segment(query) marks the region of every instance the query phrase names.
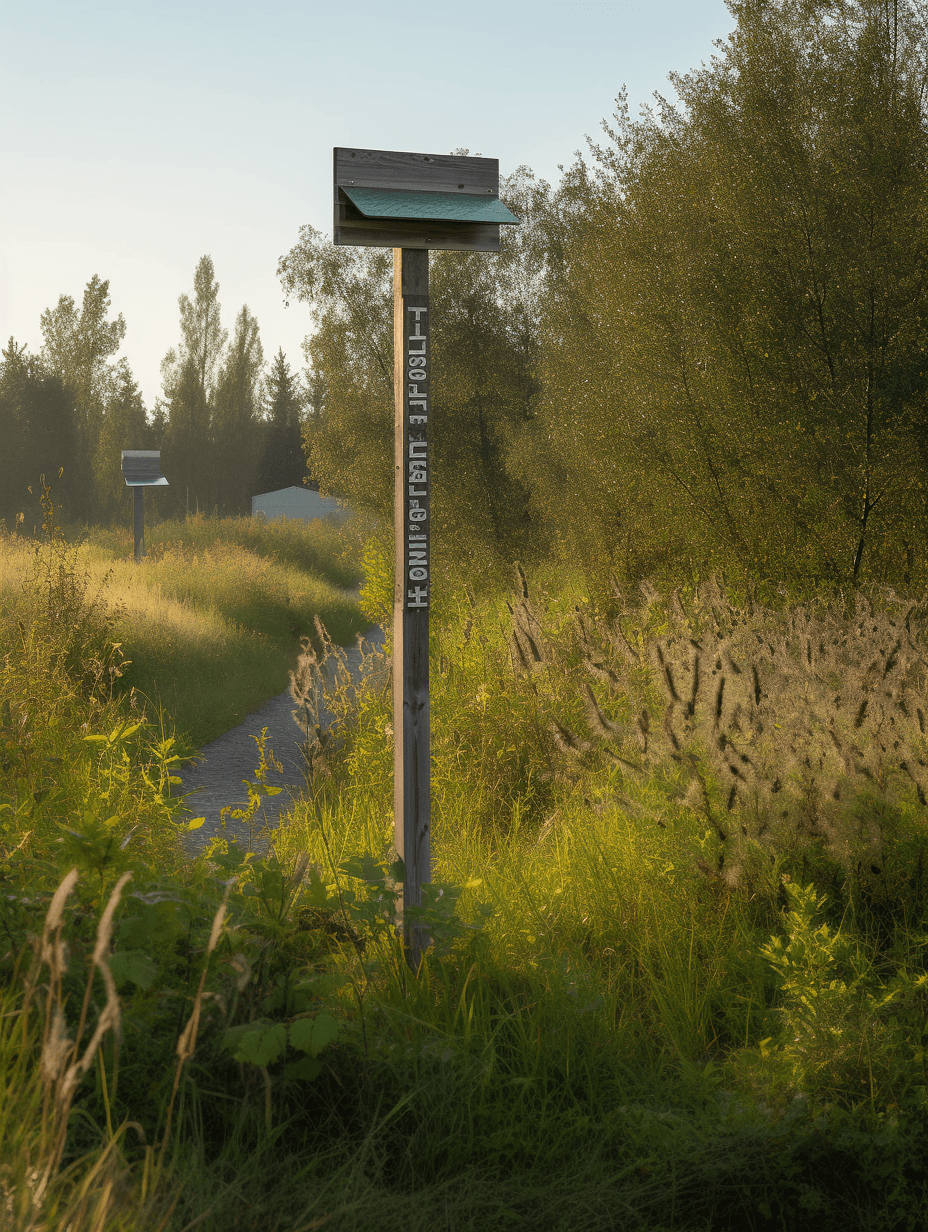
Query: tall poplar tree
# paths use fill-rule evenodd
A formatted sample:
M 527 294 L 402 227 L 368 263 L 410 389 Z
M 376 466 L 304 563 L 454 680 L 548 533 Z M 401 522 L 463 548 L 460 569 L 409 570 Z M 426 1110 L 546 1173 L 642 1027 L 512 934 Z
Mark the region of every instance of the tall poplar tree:
M 110 361 L 119 349 L 126 332 L 126 323 L 121 313 L 113 320 L 108 319 L 111 304 L 108 281 L 94 275 L 86 285 L 80 309 L 71 296 L 62 295 L 55 308 L 46 310 L 39 319 L 44 341 L 41 358 L 46 371 L 60 380 L 75 403 L 77 438 L 75 454 L 68 464 L 78 471 L 79 482 L 85 485 L 85 507 L 88 515 L 95 516 L 100 513 L 100 495 L 97 480 L 100 470 L 96 454 L 107 406 L 118 379 L 115 367 Z
M 193 295 L 182 294 L 179 298 L 181 333 L 180 347 L 169 351 L 162 362 L 162 380 L 168 413 L 163 446 L 163 467 L 171 469 L 176 503 L 189 511 L 211 509 L 215 501 L 214 467 L 212 455 L 211 421 L 216 377 L 228 335 L 222 327 L 217 283 L 211 256 L 201 257 L 195 270 Z
M 258 323 L 245 304 L 237 316 L 234 336 L 218 373 L 211 426 L 213 453 L 215 503 L 223 514 L 250 513 L 250 498 L 254 494 L 258 462 L 261 402 L 261 378 L 264 361 Z
M 114 385 L 108 399 L 94 461 L 100 517 L 105 521 L 131 516 L 131 494 L 125 485 L 121 470 L 121 452 L 126 449 L 134 450 L 155 448 L 141 393 L 127 363 L 123 360 L 116 368 Z

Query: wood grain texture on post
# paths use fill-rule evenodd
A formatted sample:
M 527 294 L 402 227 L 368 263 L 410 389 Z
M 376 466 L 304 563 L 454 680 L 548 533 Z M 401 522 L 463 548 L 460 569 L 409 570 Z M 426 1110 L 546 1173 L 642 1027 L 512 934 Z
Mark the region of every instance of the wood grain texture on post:
M 429 382 L 429 252 L 422 249 L 394 249 L 395 524 L 396 532 L 393 663 L 395 764 L 394 787 L 395 846 L 406 867 L 402 908 L 421 905 L 421 886 L 431 881 L 430 852 L 429 607 L 431 590 L 430 543 Z M 408 960 L 414 971 L 429 940 L 422 929 L 409 923 L 403 915 L 403 930 Z
M 138 563 L 145 554 L 144 531 L 144 487 L 136 486 L 134 490 L 134 559 Z

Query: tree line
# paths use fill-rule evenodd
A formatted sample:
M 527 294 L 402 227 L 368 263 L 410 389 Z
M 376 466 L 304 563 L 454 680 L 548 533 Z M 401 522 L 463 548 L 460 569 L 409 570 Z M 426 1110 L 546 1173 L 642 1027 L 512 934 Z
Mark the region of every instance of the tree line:
M 660 99 L 634 119 L 622 94 L 614 116 L 553 187 L 522 167 L 503 181 L 503 195 L 523 225 L 504 230 L 500 255 L 436 252 L 431 257 L 434 489 L 437 561 L 472 579 L 509 576 L 513 562 L 556 560 L 583 570 L 596 592 L 651 576 L 684 581 L 721 569 L 731 580 L 768 581 L 781 586 L 880 584 L 915 589 L 928 581 L 928 226 L 928 13 L 923 0 L 730 0 L 737 29 L 698 70 L 671 76 L 678 101 Z M 33 358 L 11 340 L 0 366 L 0 430 L 11 447 L 0 456 L 0 516 L 14 516 L 25 480 L 62 464 L 73 517 L 112 518 L 125 498 L 118 474 L 119 449 L 160 445 L 173 487 L 159 498 L 176 510 L 247 511 L 250 492 L 301 481 L 305 472 L 370 516 L 389 552 L 393 500 L 392 253 L 375 249 L 339 248 L 307 226 L 277 269 L 285 292 L 311 311 L 306 384 L 297 383 L 280 354 L 266 375 L 257 321 L 243 306 L 230 339 L 221 322 L 215 271 L 207 256 L 197 266 L 192 294 L 180 297 L 181 341 L 163 363 L 164 397 L 148 415 L 125 360 L 114 359 L 126 325 L 109 317 L 108 283 L 92 278 L 80 309 L 66 296 L 42 317 L 44 348 Z
M 722 569 L 732 578 L 790 586 L 875 584 L 922 588 L 928 576 L 928 300 L 928 26 L 922 0 L 740 0 L 729 5 L 738 25 L 706 66 L 671 78 L 677 94 L 632 119 L 623 94 L 601 137 L 550 187 L 522 167 L 504 183 L 503 196 L 524 224 L 504 231 L 500 256 L 438 252 L 431 257 L 435 546 L 461 576 L 509 572 L 513 560 L 557 558 L 580 566 L 597 589 L 658 574 L 680 581 Z M 307 226 L 278 269 L 287 293 L 309 304 L 316 327 L 308 345 L 315 416 L 305 445 L 323 488 L 351 498 L 388 526 L 392 507 L 391 255 L 376 250 L 337 249 Z
M 252 494 L 301 483 L 307 475 L 300 430 L 307 411 L 306 390 L 280 350 L 270 366 L 266 365 L 257 321 L 246 305 L 237 313 L 232 340 L 223 326 L 212 258 L 204 256 L 197 265 L 192 295 L 179 296 L 181 344 L 167 353 L 162 365 L 163 395 L 149 413 L 126 358 L 117 356 L 127 328 L 122 314 L 112 318 L 109 283 L 96 275 L 87 283 L 80 306 L 66 294 L 40 317 L 43 345 L 36 356 L 10 338 L 0 362 L 0 516 L 10 528 L 21 522 L 28 530 L 39 521 L 40 475 L 53 484 L 54 498 L 64 519 L 73 523 L 108 523 L 129 516 L 131 497 L 120 474 L 122 449 L 159 449 L 171 486 L 150 494 L 162 516 L 188 512 L 235 514 L 250 512 Z

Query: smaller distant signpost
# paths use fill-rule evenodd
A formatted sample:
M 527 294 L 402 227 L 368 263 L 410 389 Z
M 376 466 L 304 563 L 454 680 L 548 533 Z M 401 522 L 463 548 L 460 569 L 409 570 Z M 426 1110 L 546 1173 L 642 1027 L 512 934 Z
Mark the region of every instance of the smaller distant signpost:
M 168 481 L 161 473 L 160 451 L 142 450 L 123 450 L 122 455 L 122 473 L 127 486 L 134 489 L 134 559 L 138 563 L 145 554 L 144 533 L 144 488 L 169 486 Z
M 405 907 L 421 905 L 421 886 L 431 881 L 430 840 L 430 764 L 428 618 L 431 594 L 431 473 L 429 447 L 431 353 L 429 303 L 429 249 L 499 252 L 501 225 L 517 225 L 520 220 L 500 201 L 498 159 L 345 148 L 334 149 L 334 243 L 394 248 L 395 533 L 396 537 L 393 655 L 395 756 L 394 767 L 395 847 L 405 866 L 403 930 L 408 960 L 415 971 L 427 938 L 405 918 Z

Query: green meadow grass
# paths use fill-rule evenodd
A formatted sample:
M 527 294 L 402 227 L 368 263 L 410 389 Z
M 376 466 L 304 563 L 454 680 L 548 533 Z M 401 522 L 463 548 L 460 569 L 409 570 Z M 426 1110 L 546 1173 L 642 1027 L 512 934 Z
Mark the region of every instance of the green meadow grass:
M 223 545 L 242 548 L 258 556 L 323 576 L 334 585 L 347 589 L 355 588 L 360 579 L 353 530 L 324 519 L 306 523 L 299 520 L 277 519 L 269 520 L 248 517 L 208 518 L 200 515 L 181 520 L 165 520 L 146 528 L 146 548 L 150 557 L 159 558 L 165 551 L 202 552 Z M 91 540 L 116 556 L 131 556 L 133 544 L 132 534 L 126 527 L 106 530 L 96 529 L 91 532 Z
M 147 534 L 148 554 L 137 566 L 133 560 L 131 537 L 127 532 L 97 531 L 75 549 L 74 563 L 117 615 L 113 631 L 128 662 L 120 686 L 134 689 L 153 714 L 163 709 L 177 729 L 195 747 L 216 737 L 284 688 L 302 636 L 313 636 L 315 618 L 319 616 L 337 642 L 350 642 L 365 625 L 349 589 L 361 580 L 349 537 L 327 524 L 263 524 L 252 519 L 192 520 L 157 524 Z M 28 541 L 7 537 L 0 549 L 0 593 L 12 604 L 30 567 L 33 549 Z
M 112 617 L 81 588 L 76 554 L 29 583 L 17 617 L 7 605 L 0 627 L 2 657 L 0 843 L 0 1084 L 0 1207 L 11 1229 L 119 1229 L 397 1232 L 795 1230 L 893 1232 L 924 1227 L 928 1137 L 923 808 L 916 793 L 921 646 L 914 634 L 894 695 L 911 713 L 910 779 L 861 784 L 847 771 L 842 799 L 814 802 L 801 775 L 774 790 L 779 828 L 766 835 L 761 771 L 752 805 L 734 804 L 719 827 L 726 748 L 705 750 L 696 687 L 659 717 L 669 687 L 652 646 L 672 662 L 689 617 L 672 597 L 622 615 L 622 634 L 575 589 L 534 607 L 525 593 L 484 602 L 448 598 L 432 637 L 434 882 L 422 918 L 434 942 L 417 974 L 409 971 L 393 927 L 398 869 L 392 864 L 392 702 L 383 663 L 354 691 L 338 673 L 327 678 L 335 734 L 314 749 L 311 787 L 258 859 L 220 840 L 192 860 L 166 784 L 177 747 L 111 690 Z M 256 565 L 233 565 L 212 545 L 195 549 L 231 574 L 225 592 L 239 600 Z M 166 550 L 163 602 L 197 602 Z M 639 742 L 643 706 L 681 745 L 675 760 L 653 735 Z M 752 613 L 783 673 L 802 661 L 779 653 L 774 616 Z M 897 616 L 867 616 L 872 656 Z M 732 733 L 713 684 L 708 722 Z M 375 569 L 364 596 L 369 617 L 379 604 Z M 799 614 L 841 631 L 842 615 Z M 724 624 L 741 611 L 712 593 Z M 742 732 L 757 767 L 765 749 Z M 857 732 L 873 736 L 856 698 Z M 769 702 L 797 710 L 799 693 Z

